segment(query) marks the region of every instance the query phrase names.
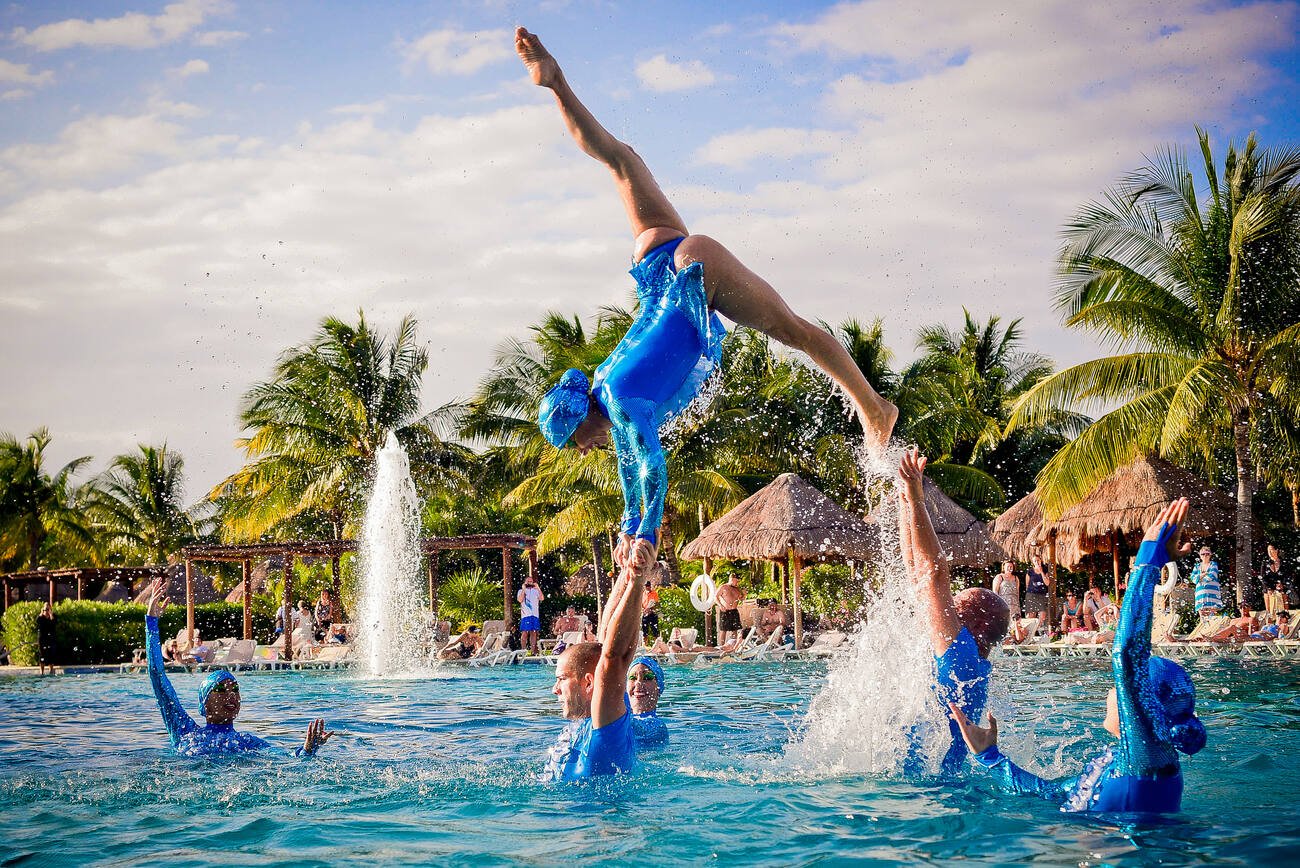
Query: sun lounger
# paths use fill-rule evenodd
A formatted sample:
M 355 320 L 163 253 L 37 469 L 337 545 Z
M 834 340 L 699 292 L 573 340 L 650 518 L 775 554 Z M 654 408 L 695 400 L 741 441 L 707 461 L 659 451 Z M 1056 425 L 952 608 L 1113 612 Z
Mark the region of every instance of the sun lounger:
M 810 646 L 802 651 L 799 655 L 810 659 L 831 657 L 845 649 L 848 638 L 847 634 L 837 630 L 827 630 L 817 635 Z

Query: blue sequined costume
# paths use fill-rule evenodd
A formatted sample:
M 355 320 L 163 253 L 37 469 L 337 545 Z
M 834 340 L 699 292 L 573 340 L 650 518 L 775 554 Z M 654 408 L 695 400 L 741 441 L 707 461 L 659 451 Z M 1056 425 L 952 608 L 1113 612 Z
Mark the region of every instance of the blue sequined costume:
M 607 359 L 596 369 L 592 389 L 593 398 L 611 422 L 625 504 L 621 532 L 656 543 L 668 486 L 666 463 L 657 432 L 667 417 L 680 412 L 692 401 L 721 358 L 721 344 L 726 331 L 719 318 L 708 309 L 702 264 L 695 263 L 677 273 L 673 257 L 682 237 L 653 248 L 629 272 L 636 279 L 639 308 L 635 321 Z
M 541 777 L 542 781 L 573 781 L 596 776 L 633 772 L 636 767 L 636 750 L 630 705 L 625 693 L 625 713 L 617 720 L 598 729 L 592 729 L 592 719 L 588 717 L 577 720 L 570 720 L 549 752 L 546 768 Z
M 146 642 L 149 678 L 174 750 L 185 756 L 210 756 L 279 749 L 257 736 L 235 730 L 232 724 L 208 724 L 200 726 L 184 709 L 165 673 L 157 618 L 148 615 L 146 619 Z M 234 680 L 228 672 L 216 672 L 206 681 L 200 693 L 200 706 L 204 705 L 208 693 L 220 680 Z
M 661 745 L 667 742 L 670 737 L 665 722 L 659 718 L 655 712 L 648 713 L 632 715 L 632 725 L 635 738 L 638 747 L 652 747 Z
M 976 760 L 990 769 L 999 785 L 1010 792 L 1032 794 L 1060 803 L 1064 812 L 1176 812 L 1180 807 L 1183 782 L 1177 751 L 1196 752 L 1204 743 L 1204 729 L 1193 713 L 1194 691 L 1187 673 L 1173 661 L 1151 655 L 1151 640 L 1153 596 L 1166 556 L 1163 535 L 1158 545 L 1144 541 L 1132 570 L 1111 654 L 1120 725 L 1119 745 L 1094 758 L 1077 778 L 1048 781 L 1018 767 L 993 746 L 977 755 Z

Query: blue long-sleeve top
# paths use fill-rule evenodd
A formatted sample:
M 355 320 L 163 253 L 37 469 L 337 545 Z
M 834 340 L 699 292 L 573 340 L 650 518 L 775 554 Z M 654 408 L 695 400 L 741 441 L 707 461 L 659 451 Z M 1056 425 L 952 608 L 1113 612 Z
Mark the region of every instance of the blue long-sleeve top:
M 1120 722 L 1119 744 L 1090 761 L 1079 777 L 1047 781 L 1013 764 L 995 745 L 975 756 L 977 761 L 989 768 L 1000 787 L 1014 793 L 1032 794 L 1062 804 L 1062 811 L 1091 812 L 1170 812 L 1179 810 L 1183 783 L 1175 746 L 1171 743 L 1164 711 L 1149 679 L 1154 592 L 1163 563 L 1164 551 L 1144 543 L 1130 577 L 1111 653 L 1111 662 Z
M 630 272 L 637 282 L 638 313 L 631 327 L 612 353 L 594 372 L 592 395 L 611 423 L 611 436 L 618 458 L 618 469 L 625 505 L 621 526 L 622 533 L 655 542 L 665 506 L 669 474 L 657 431 L 667 417 L 680 412 L 692 401 L 721 358 L 721 344 L 726 331 L 718 317 L 708 309 L 702 264 L 695 263 L 678 273 L 674 268 L 674 252 L 683 239 L 679 238 L 652 249 Z
M 179 753 L 186 756 L 208 756 L 267 750 L 280 750 L 257 736 L 235 730 L 232 724 L 207 724 L 200 726 L 185 710 L 165 673 L 157 617 L 146 616 L 146 642 L 149 678 L 164 722 L 170 736 L 172 747 Z

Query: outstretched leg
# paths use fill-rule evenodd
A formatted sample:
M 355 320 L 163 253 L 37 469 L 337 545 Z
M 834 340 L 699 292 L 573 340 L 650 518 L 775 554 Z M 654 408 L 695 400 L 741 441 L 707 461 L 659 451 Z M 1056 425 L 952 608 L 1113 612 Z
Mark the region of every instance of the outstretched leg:
M 843 389 L 854 405 L 872 451 L 879 453 L 887 444 L 898 416 L 897 408 L 878 394 L 867 381 L 857 364 L 834 336 L 794 313 L 775 289 L 746 266 L 719 242 L 704 235 L 691 235 L 676 250 L 676 263 L 680 269 L 696 261 L 703 263 L 710 306 L 736 323 L 761 331 L 784 344 L 807 354 L 821 370 Z
M 602 126 L 574 94 L 556 60 L 543 46 L 537 36 L 518 26 L 515 36 L 515 48 L 535 84 L 552 90 L 570 134 L 585 153 L 606 165 L 613 174 L 635 238 L 634 260 L 638 260 L 650 249 L 687 233 L 685 223 L 664 194 L 644 162 L 629 145 L 617 139 Z

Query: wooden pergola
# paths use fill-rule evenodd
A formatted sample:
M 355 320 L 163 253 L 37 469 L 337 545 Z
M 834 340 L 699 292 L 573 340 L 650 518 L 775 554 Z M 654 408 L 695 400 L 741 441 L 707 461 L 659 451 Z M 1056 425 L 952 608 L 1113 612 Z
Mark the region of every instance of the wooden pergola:
M 130 593 L 134 594 L 136 582 L 151 581 L 165 574 L 167 567 L 109 567 L 105 568 L 70 568 L 50 569 L 13 573 L 0 576 L 0 583 L 3 587 L 3 600 L 0 604 L 0 613 L 8 608 L 11 587 L 17 585 L 48 584 L 48 601 L 51 606 L 56 602 L 57 584 L 62 581 L 75 585 L 75 599 L 81 600 L 86 587 L 105 581 L 125 584 Z
M 220 544 L 188 546 L 181 550 L 186 575 L 187 636 L 193 642 L 194 612 L 191 564 L 195 562 L 233 562 L 242 564 L 244 639 L 252 639 L 251 596 L 252 562 L 277 556 L 283 558 L 284 587 L 282 605 L 291 606 L 293 594 L 293 566 L 295 557 L 330 559 L 333 597 L 339 599 L 341 576 L 341 556 L 346 553 L 356 553 L 355 540 L 335 539 L 225 545 Z M 420 540 L 421 553 L 426 557 L 430 611 L 437 611 L 439 575 L 439 553 L 443 551 L 491 549 L 502 549 L 504 616 L 508 624 L 513 622 L 513 592 L 511 553 L 516 550 L 527 552 L 529 575 L 537 575 L 537 551 L 535 538 L 517 534 L 484 534 L 456 537 L 428 537 Z M 286 659 L 292 659 L 292 631 L 285 629 L 285 655 Z
M 704 561 L 706 572 L 711 572 L 713 559 L 765 560 L 791 567 L 794 630 L 796 647 L 802 647 L 803 632 L 800 590 L 802 572 L 806 562 L 868 560 L 878 554 L 879 538 L 877 529 L 840 506 L 796 474 L 787 472 L 706 527 L 680 554 L 683 559 Z

